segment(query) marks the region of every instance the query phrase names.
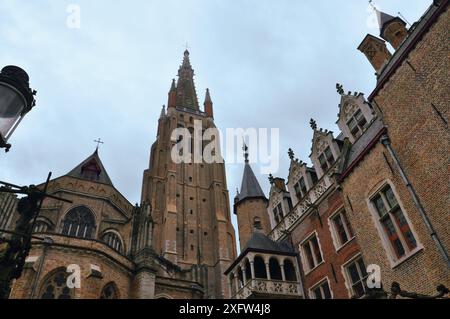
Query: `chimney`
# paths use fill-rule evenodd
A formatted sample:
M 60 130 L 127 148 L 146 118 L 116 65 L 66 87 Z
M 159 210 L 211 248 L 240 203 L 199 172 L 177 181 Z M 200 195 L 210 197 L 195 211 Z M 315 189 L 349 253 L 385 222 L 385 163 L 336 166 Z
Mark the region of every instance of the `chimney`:
M 385 41 L 372 35 L 368 34 L 359 46 L 358 49 L 360 51 L 365 55 L 376 71 L 378 75 L 384 66 L 390 59 L 392 55 L 387 49 Z

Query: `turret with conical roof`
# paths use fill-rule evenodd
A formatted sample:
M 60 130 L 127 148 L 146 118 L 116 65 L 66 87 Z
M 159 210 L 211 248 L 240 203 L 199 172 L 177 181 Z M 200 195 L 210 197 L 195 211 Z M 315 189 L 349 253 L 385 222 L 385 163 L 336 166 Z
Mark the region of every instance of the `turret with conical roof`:
M 234 206 L 234 212 L 237 216 L 238 222 L 240 245 L 241 249 L 242 249 L 255 231 L 257 229 L 264 234 L 270 233 L 270 220 L 267 211 L 267 204 L 268 200 L 265 195 L 249 163 L 249 157 L 248 148 L 244 143 L 244 150 L 245 164 L 241 188 L 240 192 L 237 193 Z
M 394 49 L 398 48 L 408 35 L 408 31 L 406 27 L 406 23 L 399 17 L 394 17 L 375 8 L 375 10 L 377 17 L 380 29 L 380 36 L 391 44 Z

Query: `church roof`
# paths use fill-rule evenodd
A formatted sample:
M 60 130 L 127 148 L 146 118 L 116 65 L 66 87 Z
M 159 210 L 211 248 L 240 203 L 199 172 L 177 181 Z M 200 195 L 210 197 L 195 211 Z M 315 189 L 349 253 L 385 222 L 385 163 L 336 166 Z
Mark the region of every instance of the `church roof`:
M 241 186 L 241 190 L 238 196 L 239 202 L 247 198 L 260 198 L 258 197 L 266 198 L 264 192 L 263 192 L 259 183 L 251 167 L 248 162 L 246 162 Z
M 95 170 L 98 174 L 96 179 L 93 181 L 113 186 L 113 184 L 104 167 L 98 153 L 98 148 L 96 151 L 86 159 L 82 162 L 66 175 L 67 176 L 73 177 L 81 179 L 88 180 L 92 181 L 92 179 L 87 178 L 85 174 L 83 174 L 84 170 L 87 169 Z

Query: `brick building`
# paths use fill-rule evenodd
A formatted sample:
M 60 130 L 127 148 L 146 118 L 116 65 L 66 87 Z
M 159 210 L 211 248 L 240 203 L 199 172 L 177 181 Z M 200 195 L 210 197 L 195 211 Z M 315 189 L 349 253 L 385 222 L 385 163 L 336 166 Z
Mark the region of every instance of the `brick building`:
M 439 284 L 450 285 L 449 241 L 450 195 L 450 137 L 448 125 L 450 96 L 449 81 L 448 37 L 450 28 L 448 1 L 434 1 L 421 19 L 408 30 L 404 21 L 377 10 L 381 39 L 373 35 L 367 35 L 358 48 L 367 58 L 377 72 L 377 86 L 367 100 L 362 93 L 344 92 L 342 85 L 337 85 L 340 100 L 337 124 L 341 132 L 336 138 L 327 130 L 317 130 L 317 122 L 311 121 L 314 134 L 310 159 L 312 166 L 295 159 L 293 151 L 289 151 L 291 162 L 288 180 L 270 177 L 272 185 L 267 207 L 272 230 L 264 232 L 265 242 L 275 245 L 287 245 L 296 252 L 303 291 L 288 290 L 286 285 L 295 283 L 283 279 L 278 290 L 270 289 L 278 282 L 265 276 L 266 285 L 260 285 L 261 277 L 242 276 L 252 264 L 246 261 L 247 248 L 227 272 L 236 298 L 249 298 L 264 292 L 274 297 L 286 294 L 309 298 L 327 298 L 370 297 L 372 292 L 367 287 L 367 265 L 379 266 L 382 286 L 388 292 L 393 282 L 398 282 L 404 290 L 433 296 Z M 250 212 L 237 208 L 238 222 L 245 221 Z M 385 40 L 395 49 L 394 54 L 388 50 Z M 248 222 L 244 222 L 243 229 L 249 229 Z
M 428 294 L 435 294 L 438 283 L 448 285 L 450 281 L 450 264 L 448 253 L 450 246 L 450 183 L 450 162 L 449 158 L 450 136 L 448 125 L 450 96 L 448 71 L 450 62 L 448 58 L 448 38 L 450 27 L 448 1 L 435 1 L 419 20 L 407 30 L 405 21 L 378 11 L 380 26 L 380 36 L 391 44 L 395 50 L 393 54 L 383 55 L 386 45 L 383 40 L 368 35 L 359 48 L 368 58 L 377 71 L 377 86 L 367 99 L 384 122 L 369 128 L 367 136 L 355 142 L 348 150 L 340 179 L 350 221 L 353 225 L 366 261 L 380 266 L 382 283 L 388 290 L 392 282 L 399 282 L 403 289 Z M 369 37 L 383 45 L 375 49 L 364 46 Z M 365 184 L 364 191 L 355 191 Z

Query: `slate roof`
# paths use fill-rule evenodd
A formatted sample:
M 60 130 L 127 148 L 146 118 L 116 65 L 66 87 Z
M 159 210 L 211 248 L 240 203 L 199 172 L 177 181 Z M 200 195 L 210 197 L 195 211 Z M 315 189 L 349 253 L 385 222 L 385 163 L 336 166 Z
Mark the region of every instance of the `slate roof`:
M 98 165 L 100 169 L 100 173 L 97 180 L 94 181 L 112 186 L 113 186 L 113 184 L 104 167 L 98 153 L 98 148 L 95 152 L 82 162 L 66 175 L 67 176 L 73 177 L 81 179 L 88 180 L 82 173 L 82 169 L 85 165 L 91 163 L 89 162 L 94 162 Z
M 377 17 L 380 29 L 381 30 L 382 30 L 384 25 L 388 22 L 389 22 L 394 19 L 396 19 L 396 17 L 394 17 L 388 14 L 378 10 L 376 10 Z
M 258 197 L 266 198 L 266 197 L 250 165 L 247 162 L 245 165 L 242 183 L 241 188 L 239 195 L 239 202 L 247 198 L 260 198 Z
M 276 242 L 270 239 L 269 237 L 258 231 L 255 231 L 250 239 L 246 244 L 243 251 L 249 250 L 266 251 L 271 252 L 288 253 L 288 254 L 295 253 L 291 246 L 284 242 Z
M 238 257 L 229 267 L 225 272 L 225 275 L 232 271 L 237 264 L 247 255 L 247 253 L 252 251 L 257 252 L 272 254 L 294 256 L 297 254 L 290 244 L 286 242 L 276 242 L 272 240 L 261 232 L 256 230 L 250 239 L 245 246 L 241 253 Z

